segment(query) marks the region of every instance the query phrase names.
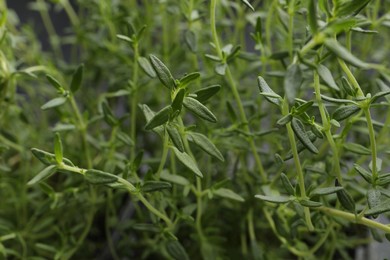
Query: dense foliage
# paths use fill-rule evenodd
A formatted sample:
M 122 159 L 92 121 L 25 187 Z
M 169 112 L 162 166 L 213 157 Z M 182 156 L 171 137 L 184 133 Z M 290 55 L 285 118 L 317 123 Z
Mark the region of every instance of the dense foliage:
M 41 16 L 43 27 L 20 23 L 17 14 L 0 1 L 0 257 L 10 259 L 235 259 L 242 257 L 246 259 L 354 259 L 354 249 L 371 241 L 389 239 L 390 227 L 376 220 L 379 215 L 386 216 L 390 210 L 389 173 L 390 83 L 390 0 L 270 0 L 266 1 L 228 0 L 160 0 L 138 1 L 81 0 L 33 1 L 28 6 Z M 60 35 L 50 18 L 58 13 L 67 14 L 69 27 Z M 50 48 L 45 52 L 35 31 L 44 28 Z

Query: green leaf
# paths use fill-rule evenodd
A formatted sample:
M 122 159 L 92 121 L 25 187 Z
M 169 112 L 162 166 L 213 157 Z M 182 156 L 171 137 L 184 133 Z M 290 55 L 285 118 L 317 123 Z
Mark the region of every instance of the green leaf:
M 148 123 L 154 117 L 156 113 L 149 108 L 146 104 L 140 104 L 139 106 L 143 112 L 146 120 Z M 164 132 L 164 128 L 163 126 L 159 126 L 157 127 L 156 127 L 152 130 L 155 132 L 162 137 L 163 137 Z
M 57 162 L 54 154 L 52 154 L 42 150 L 36 148 L 32 148 L 31 151 L 35 157 L 41 161 L 42 163 L 46 165 L 57 164 Z M 75 165 L 68 159 L 66 158 L 63 158 L 63 162 L 68 165 L 73 166 Z
M 381 200 L 381 192 L 379 190 L 375 189 L 369 189 L 367 192 L 367 201 L 370 209 L 376 207 L 380 204 Z
M 215 123 L 217 122 L 217 118 L 215 116 L 210 110 L 197 100 L 193 98 L 189 97 L 185 97 L 183 101 L 183 105 L 190 111 L 199 117 L 205 120 Z
M 55 138 L 54 146 L 55 156 L 56 161 L 58 164 L 62 163 L 63 159 L 63 148 L 61 138 L 59 133 L 56 133 Z
M 345 105 L 347 106 L 342 106 L 336 109 L 332 115 L 332 118 L 338 121 L 341 121 L 351 116 L 361 110 L 360 109 L 358 106 L 354 105 Z
M 354 212 L 355 212 L 355 203 L 352 197 L 345 189 L 342 189 L 336 192 L 338 199 L 343 207 L 349 211 Z M 340 187 L 340 183 L 339 185 L 337 178 L 336 181 L 336 186 L 339 187 Z
M 46 77 L 50 84 L 54 87 L 59 91 L 63 90 L 63 88 L 59 82 L 53 77 L 52 76 L 47 74 Z
M 217 64 L 216 64 L 214 69 L 217 74 L 223 76 L 225 75 L 227 67 L 227 64 L 225 63 L 219 63 Z
M 49 101 L 43 105 L 41 107 L 42 110 L 45 110 L 51 108 L 57 107 L 64 104 L 68 99 L 67 97 L 57 97 L 59 98 L 55 98 Z
M 241 0 L 243 3 L 244 4 L 253 11 L 255 11 L 255 10 L 251 4 L 246 0 Z
M 257 17 L 256 21 L 255 30 L 256 36 L 257 34 L 259 38 L 258 38 L 261 42 L 262 38 L 262 22 L 261 17 Z
M 310 194 L 310 196 L 311 198 L 315 196 L 322 196 L 332 194 L 337 192 L 343 189 L 344 188 L 340 186 L 338 187 L 333 187 L 317 188 L 313 190 Z
M 169 240 L 166 245 L 166 249 L 169 254 L 173 259 L 178 260 L 188 260 L 190 259 L 185 249 L 178 240 Z
M 358 104 L 354 101 L 346 99 L 342 99 L 329 97 L 322 94 L 321 95 L 321 99 L 332 103 L 341 104 L 349 103 L 357 105 Z
M 161 179 L 174 183 L 179 185 L 186 186 L 190 184 L 190 182 L 185 178 L 181 176 L 177 175 L 170 174 L 168 171 L 164 170 L 163 170 L 160 175 Z
M 357 93 L 357 89 L 353 88 L 347 79 L 343 76 L 341 80 L 342 80 L 342 88 L 345 93 L 351 96 L 355 97 L 356 93 Z
M 345 149 L 354 153 L 364 155 L 371 155 L 371 150 L 359 144 L 355 143 L 344 143 L 343 146 Z
M 255 195 L 255 198 L 257 198 L 263 201 L 275 203 L 280 204 L 290 202 L 292 199 L 290 197 L 280 196 L 271 196 L 259 195 Z
M 323 29 L 324 34 L 331 36 L 337 35 L 342 32 L 345 32 L 349 30 L 356 25 L 357 21 L 356 18 L 350 17 L 346 18 L 338 18 L 334 20 L 329 23 L 328 24 L 324 30 Z
M 362 167 L 357 164 L 354 164 L 354 167 L 357 172 L 363 177 L 363 179 L 369 183 L 372 183 L 372 177 L 371 173 Z
M 374 103 L 375 101 L 381 97 L 382 97 L 386 96 L 390 94 L 390 90 L 385 91 L 379 92 L 377 93 L 373 96 L 372 97 L 370 101 L 370 103 Z
M 129 135 L 123 132 L 119 131 L 116 133 L 116 137 L 125 144 L 129 146 L 129 147 L 134 146 L 134 142 Z
M 195 161 L 193 160 L 191 156 L 184 152 L 180 152 L 176 147 L 172 147 L 173 150 L 176 156 L 179 160 L 181 162 L 190 170 L 194 173 L 199 177 L 203 177 L 203 175 L 201 171 L 199 169 Z
M 258 86 L 260 90 L 260 93 L 270 93 L 275 95 L 276 97 L 277 98 L 269 97 L 265 96 L 266 99 L 270 102 L 274 104 L 279 106 L 280 105 L 280 101 L 282 98 L 273 91 L 266 82 L 260 75 L 258 78 Z
M 134 40 L 129 37 L 125 35 L 117 34 L 116 36 L 117 38 L 125 41 L 131 44 L 135 43 L 134 42 Z
M 317 5 L 315 0 L 308 0 L 308 23 L 310 27 L 312 34 L 314 35 L 316 34 L 318 30 L 317 19 Z
M 149 192 L 160 191 L 166 189 L 171 189 L 172 187 L 172 185 L 170 183 L 161 181 L 147 181 L 145 182 L 144 182 L 141 188 L 141 191 L 146 193 Z
M 184 35 L 185 42 L 188 47 L 189 48 L 191 52 L 196 53 L 197 51 L 197 38 L 195 32 L 191 30 L 187 30 Z
M 207 153 L 223 162 L 224 160 L 224 158 L 220 151 L 217 148 L 205 135 L 199 133 L 189 132 L 188 134 L 189 140 L 201 148 L 201 149 Z
M 192 72 L 194 73 L 190 73 L 186 75 L 179 80 L 180 84 L 180 87 L 183 88 L 187 87 L 191 82 L 195 81 L 200 77 L 200 73 L 198 72 Z
M 173 101 L 172 102 L 171 106 L 174 112 L 175 111 L 181 111 L 184 97 L 185 97 L 185 89 L 180 89 L 176 94 L 176 95 Z
M 291 122 L 291 121 L 293 118 L 294 117 L 290 114 L 288 114 L 279 119 L 276 123 L 278 126 L 283 126 L 290 122 Z
M 294 115 L 300 115 L 307 111 L 314 103 L 313 101 L 309 101 L 307 102 L 306 102 L 302 104 L 295 108 Z
M 229 189 L 224 188 L 220 188 L 216 190 L 211 191 L 213 192 L 212 193 L 220 197 L 226 198 L 237 201 L 242 202 L 244 202 L 245 201 L 243 197 L 240 196 L 240 195 Z
M 318 152 L 317 148 L 314 145 L 308 136 L 301 121 L 299 119 L 295 118 L 293 118 L 291 124 L 293 130 L 296 135 L 301 142 L 307 149 L 313 153 L 317 154 Z
M 72 93 L 74 93 L 80 88 L 83 76 L 83 72 L 84 66 L 83 64 L 80 64 L 76 71 L 74 72 L 70 86 L 70 89 Z
M 166 106 L 155 114 L 148 122 L 145 126 L 145 130 L 151 130 L 156 127 L 160 126 L 166 123 L 169 119 L 169 117 L 172 112 L 172 107 L 170 106 Z
M 345 16 L 349 15 L 354 16 L 358 14 L 371 0 L 349 0 L 351 1 L 346 1 L 344 2 L 336 9 L 335 16 Z
M 103 115 L 105 122 L 111 126 L 115 126 L 119 124 L 119 122 L 115 117 L 111 110 L 106 102 L 103 102 L 102 105 Z
M 323 205 L 321 202 L 318 202 L 305 199 L 301 199 L 300 201 L 299 199 L 299 203 L 303 206 L 305 207 L 314 208 L 319 207 Z
M 151 64 L 155 71 L 161 83 L 166 87 L 171 90 L 175 89 L 176 87 L 174 79 L 169 70 L 163 62 L 159 60 L 156 56 L 152 55 L 149 56 Z
M 385 186 L 390 183 L 390 173 L 383 173 L 379 175 L 377 180 L 376 183 L 377 185 L 381 186 Z
M 198 90 L 193 93 L 196 94 L 196 97 L 195 97 L 199 102 L 204 103 L 217 93 L 221 88 L 221 86 L 219 85 L 212 85 Z
M 42 181 L 48 178 L 54 174 L 57 170 L 57 166 L 55 165 L 50 165 L 44 169 L 29 181 L 27 184 L 29 186 L 33 185 Z
M 338 91 L 340 90 L 336 83 L 335 82 L 333 77 L 329 69 L 323 65 L 321 64 L 319 64 L 317 68 L 317 71 L 319 75 L 326 84 L 326 85 L 335 90 Z
M 92 184 L 110 184 L 115 182 L 119 179 L 118 178 L 117 176 L 110 173 L 105 172 L 98 170 L 90 169 L 85 172 L 85 179 Z
M 156 73 L 155 71 L 147 58 L 141 56 L 139 57 L 138 58 L 138 63 L 139 65 L 142 69 L 149 77 L 154 78 L 158 75 Z
M 305 145 L 303 145 L 301 141 L 298 138 L 297 143 L 297 147 L 298 153 L 303 152 L 301 151 L 305 150 Z M 308 136 L 311 142 L 314 142 L 317 138 L 317 136 L 311 131 L 307 131 L 306 133 Z M 291 150 L 285 155 L 284 160 L 288 160 L 294 157 L 293 156 L 293 155 Z
M 295 194 L 295 193 L 294 189 L 288 177 L 283 173 L 281 173 L 281 178 L 282 184 L 284 188 L 289 195 L 294 196 Z
M 172 141 L 172 142 L 175 146 L 180 152 L 184 152 L 184 146 L 181 135 L 180 134 L 176 127 L 171 125 L 168 125 L 167 127 L 167 131 L 169 136 Z
M 368 64 L 362 61 L 356 57 L 340 44 L 339 44 L 337 40 L 333 39 L 326 39 L 325 42 L 325 46 L 334 54 L 346 62 L 356 67 L 361 68 L 369 68 Z
M 365 211 L 364 215 L 367 216 L 376 216 L 383 213 L 388 212 L 390 211 L 390 199 L 387 199 L 383 201 L 378 205 L 366 211 Z
M 283 83 L 285 94 L 290 104 L 294 103 L 295 98 L 296 98 L 302 83 L 303 78 L 302 77 L 302 72 L 298 64 L 294 63 L 287 68 L 286 74 L 284 80 L 284 85 Z

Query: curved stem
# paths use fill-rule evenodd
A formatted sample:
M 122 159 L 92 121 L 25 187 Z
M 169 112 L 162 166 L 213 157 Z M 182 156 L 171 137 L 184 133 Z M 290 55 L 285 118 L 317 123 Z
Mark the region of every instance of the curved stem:
M 370 143 L 371 147 L 372 161 L 372 183 L 376 183 L 375 182 L 378 176 L 377 169 L 377 153 L 375 136 L 375 132 L 374 130 L 370 112 L 369 108 L 364 108 L 366 109 L 363 109 L 367 122 L 367 127 L 368 127 Z

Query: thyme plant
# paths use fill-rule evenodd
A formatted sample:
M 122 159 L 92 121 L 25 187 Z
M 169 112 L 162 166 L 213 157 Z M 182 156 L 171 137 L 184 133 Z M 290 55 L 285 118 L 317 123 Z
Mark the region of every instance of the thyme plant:
M 389 171 L 390 85 L 389 55 L 390 5 L 389 0 L 284 0 L 264 1 L 233 0 L 67 1 L 32 0 L 28 5 L 40 18 L 41 27 L 20 22 L 16 13 L 0 0 L 0 222 L 0 256 L 5 259 L 234 259 L 354 259 L 356 249 L 376 240 L 385 243 L 390 239 L 390 226 L 384 223 L 390 213 Z M 52 19 L 60 11 L 68 16 L 68 28 L 60 33 Z M 39 41 L 46 37 L 50 47 L 43 49 Z

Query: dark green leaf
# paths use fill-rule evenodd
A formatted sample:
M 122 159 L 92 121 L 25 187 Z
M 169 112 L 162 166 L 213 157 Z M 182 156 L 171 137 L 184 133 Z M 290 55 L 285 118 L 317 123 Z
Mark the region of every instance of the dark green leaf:
M 216 190 L 211 191 L 214 192 L 212 193 L 220 197 L 231 199 L 236 201 L 243 202 L 245 201 L 244 198 L 239 195 L 233 191 L 229 189 L 224 188 L 220 188 Z
M 384 91 L 377 93 L 373 96 L 372 97 L 370 101 L 370 103 L 373 103 L 374 102 L 381 97 L 382 97 L 386 96 L 390 94 L 390 90 L 386 90 L 388 91 Z
M 172 187 L 172 185 L 170 183 L 161 181 L 145 181 L 141 188 L 141 191 L 146 193 L 149 192 L 160 191 L 166 189 L 171 189 Z
M 314 124 L 310 126 L 311 131 L 315 134 L 315 136 L 322 139 L 324 136 L 322 132 L 322 129 L 318 129 L 321 127 L 319 126 L 318 126 L 315 124 Z
M 279 119 L 276 123 L 278 126 L 283 126 L 290 122 L 291 122 L 291 121 L 293 118 L 294 117 L 290 114 L 288 114 Z
M 349 211 L 354 212 L 355 212 L 355 203 L 352 197 L 345 189 L 342 189 L 336 192 L 338 199 L 343 207 Z M 341 186 L 339 184 L 336 178 L 336 186 L 339 187 Z
M 176 87 L 174 79 L 169 70 L 163 62 L 159 60 L 156 56 L 152 55 L 149 56 L 151 64 L 155 71 L 161 83 L 166 87 L 171 90 L 176 88 L 174 87 Z
M 199 102 L 204 103 L 218 92 L 221 88 L 221 86 L 219 85 L 212 85 L 198 90 L 193 93 L 196 94 L 196 97 L 195 97 Z
M 355 96 L 357 91 L 357 90 L 353 88 L 347 79 L 343 76 L 341 80 L 342 80 L 342 88 L 345 93 L 351 96 Z
M 184 152 L 183 153 L 179 151 L 176 147 L 172 147 L 176 156 L 179 160 L 182 163 L 189 169 L 199 177 L 203 177 L 203 175 L 201 171 L 199 169 L 196 163 L 192 158 L 191 156 Z
M 187 30 L 184 36 L 185 42 L 190 50 L 191 52 L 196 53 L 197 51 L 197 38 L 195 32 L 191 30 Z
M 343 146 L 345 149 L 354 153 L 364 155 L 371 155 L 371 150 L 359 144 L 355 143 L 344 143 Z
M 40 160 L 43 164 L 48 165 L 54 164 L 58 163 L 56 161 L 55 155 L 39 149 L 33 148 L 32 147 L 31 151 L 36 158 Z M 73 166 L 75 165 L 68 159 L 66 158 L 63 158 L 63 162 L 68 165 Z
M 74 72 L 70 86 L 70 89 L 72 93 L 75 93 L 80 87 L 82 82 L 83 74 L 84 65 L 82 64 L 81 63 L 75 72 Z
M 341 99 L 329 97 L 321 94 L 321 99 L 332 103 L 341 104 L 349 103 L 354 104 L 356 105 L 357 103 L 351 100 L 345 99 Z
M 255 32 L 258 36 L 260 41 L 262 40 L 262 24 L 261 17 L 259 17 L 256 19 Z
M 340 90 L 336 83 L 335 82 L 333 77 L 329 69 L 323 65 L 321 64 L 319 64 L 317 68 L 317 71 L 319 75 L 326 84 L 326 85 L 335 90 L 338 91 Z
M 306 133 L 308 136 L 311 142 L 314 142 L 317 138 L 317 136 L 311 131 L 307 131 Z M 301 151 L 305 150 L 305 147 L 299 139 L 298 139 L 297 143 L 297 147 L 298 153 L 303 152 Z M 288 160 L 294 157 L 293 156 L 293 155 L 291 150 L 285 155 L 284 160 Z
M 299 119 L 295 118 L 293 118 L 291 124 L 293 130 L 296 135 L 301 142 L 307 149 L 313 153 L 317 154 L 318 152 L 317 148 L 315 147 L 307 134 L 302 123 Z
M 212 156 L 213 156 L 221 161 L 225 161 L 224 160 L 223 156 L 214 144 L 204 135 L 199 133 L 189 132 L 188 134 L 189 140 L 198 146 L 204 151 Z
M 119 122 L 115 117 L 111 110 L 106 102 L 103 102 L 102 105 L 102 107 L 104 119 L 110 126 L 113 126 L 118 125 Z
M 139 106 L 143 112 L 147 122 L 151 122 L 149 121 L 155 116 L 155 112 L 150 109 L 146 104 L 141 104 L 143 105 L 139 105 Z M 158 126 L 153 129 L 153 131 L 160 135 L 162 137 L 163 137 L 164 129 L 164 127 L 162 126 Z
M 356 67 L 361 68 L 369 68 L 368 64 L 362 61 L 356 57 L 340 44 L 339 44 L 337 40 L 333 39 L 329 39 L 325 40 L 325 46 L 334 54 L 338 57 L 350 64 Z
M 64 89 L 63 88 L 59 82 L 53 77 L 50 75 L 46 75 L 46 77 L 50 84 L 58 90 L 60 91 Z
M 160 126 L 166 123 L 169 119 L 170 114 L 172 113 L 172 109 L 171 106 L 166 106 L 166 107 L 157 112 L 148 122 L 145 126 L 145 130 L 151 130 L 156 127 Z
M 180 134 L 176 127 L 171 125 L 168 125 L 167 127 L 167 131 L 172 142 L 175 146 L 180 152 L 184 152 L 184 146 L 181 135 Z
M 298 64 L 294 63 L 287 68 L 287 71 L 284 80 L 284 85 L 283 83 L 285 94 L 290 104 L 294 103 L 295 98 L 296 98 L 302 83 L 302 73 L 300 68 Z
M 369 209 L 370 210 L 365 211 L 365 216 L 375 216 L 383 213 L 388 212 L 390 211 L 390 199 L 387 199 L 383 201 L 378 205 L 374 207 Z
M 180 82 L 180 87 L 184 88 L 192 82 L 197 80 L 200 76 L 200 73 L 198 72 L 192 72 L 194 73 L 190 73 L 186 75 L 179 80 Z
M 338 187 L 333 187 L 317 188 L 313 190 L 310 194 L 310 196 L 311 198 L 315 196 L 322 196 L 332 194 L 337 192 L 343 189 L 344 188 L 340 186 Z
M 317 19 L 317 5 L 315 0 L 308 0 L 308 23 L 310 27 L 312 34 L 314 35 L 316 34 L 318 30 Z
M 365 169 L 357 164 L 354 164 L 354 167 L 357 172 L 363 177 L 363 179 L 369 183 L 372 183 L 372 176 L 370 172 L 369 172 Z
M 166 249 L 169 254 L 173 259 L 178 260 L 188 260 L 190 259 L 185 249 L 178 240 L 169 240 L 166 245 Z
M 158 75 L 156 73 L 155 71 L 147 58 L 143 57 L 138 57 L 138 63 L 139 65 L 142 69 L 149 77 L 154 78 Z
M 231 103 L 232 102 L 226 101 L 226 106 L 228 114 L 232 122 L 237 122 L 237 115 Z
M 290 181 L 287 176 L 283 173 L 281 173 L 281 178 L 283 186 L 286 191 L 289 195 L 294 196 L 295 194 L 294 188 L 293 187 Z
M 341 121 L 351 116 L 361 110 L 360 109 L 358 106 L 354 105 L 345 105 L 347 106 L 342 106 L 336 109 L 332 115 L 332 118 L 336 120 L 337 121 Z
M 42 110 L 45 110 L 51 108 L 57 107 L 63 104 L 68 100 L 67 97 L 57 97 L 59 98 L 55 98 L 49 101 L 43 105 L 41 107 Z
M 28 182 L 28 183 L 26 184 L 30 186 L 40 182 L 48 178 L 52 175 L 57 171 L 57 166 L 55 165 L 50 165 L 44 169 Z
M 185 95 L 185 89 L 180 89 L 176 94 L 176 95 L 173 101 L 172 102 L 171 106 L 174 112 L 175 111 L 181 111 L 182 107 L 183 100 Z
M 183 101 L 183 105 L 190 111 L 199 117 L 205 120 L 215 123 L 217 122 L 217 120 L 215 116 L 210 110 L 197 100 L 193 98 L 189 97 L 185 97 Z
M 97 170 L 92 169 L 85 171 L 85 179 L 92 184 L 108 184 L 116 182 L 118 179 L 118 177 L 110 173 L 105 172 Z
M 277 98 L 269 97 L 265 96 L 266 99 L 270 102 L 276 105 L 279 105 L 281 97 L 274 92 L 268 85 L 264 79 L 260 75 L 258 78 L 258 86 L 261 94 L 262 93 L 267 93 L 276 94 L 274 95 L 278 97 Z
M 255 195 L 255 198 L 257 198 L 263 201 L 275 203 L 279 204 L 286 203 L 291 201 L 291 198 L 283 196 L 271 196 L 259 195 Z
M 61 138 L 59 133 L 56 133 L 55 137 L 54 148 L 56 162 L 59 164 L 62 163 L 63 159 L 63 148 Z
M 380 185 L 381 186 L 385 186 L 390 183 L 390 173 L 381 173 L 378 177 L 378 178 L 376 182 L 376 184 Z
M 242 46 L 235 46 L 231 51 L 229 55 L 227 56 L 226 61 L 228 62 L 232 61 L 235 57 L 239 55 L 241 47 Z

